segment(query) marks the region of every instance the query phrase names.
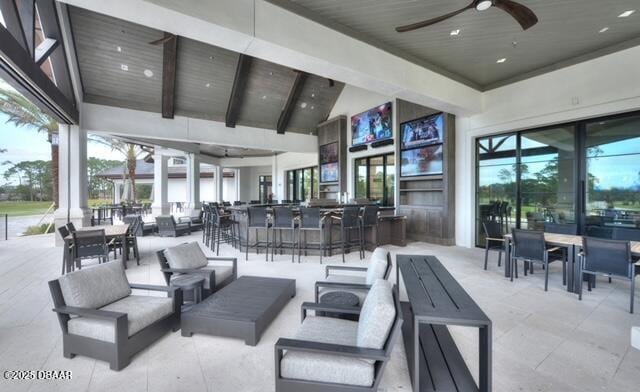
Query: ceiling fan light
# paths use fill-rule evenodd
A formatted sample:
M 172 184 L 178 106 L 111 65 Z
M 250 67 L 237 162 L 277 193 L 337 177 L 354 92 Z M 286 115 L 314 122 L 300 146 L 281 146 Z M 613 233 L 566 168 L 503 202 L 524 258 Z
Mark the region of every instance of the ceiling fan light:
M 493 1 L 489 0 L 482 0 L 477 2 L 476 6 L 475 6 L 478 11 L 484 11 L 488 9 L 493 5 Z

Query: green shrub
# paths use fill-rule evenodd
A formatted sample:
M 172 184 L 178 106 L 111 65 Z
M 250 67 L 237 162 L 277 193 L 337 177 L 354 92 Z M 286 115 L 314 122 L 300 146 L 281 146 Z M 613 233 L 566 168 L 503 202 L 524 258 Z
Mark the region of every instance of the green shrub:
M 23 234 L 26 235 L 35 235 L 42 234 L 53 233 L 55 229 L 54 225 L 51 225 L 48 232 L 46 232 L 47 228 L 49 225 L 48 223 L 46 224 L 42 224 L 38 226 L 29 226 Z

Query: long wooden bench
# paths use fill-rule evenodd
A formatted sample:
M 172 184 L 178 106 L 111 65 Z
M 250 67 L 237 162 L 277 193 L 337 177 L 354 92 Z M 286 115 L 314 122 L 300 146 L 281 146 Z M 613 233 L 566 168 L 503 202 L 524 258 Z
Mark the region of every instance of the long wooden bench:
M 401 303 L 404 318 L 403 335 L 414 391 L 491 391 L 491 321 L 435 256 L 397 255 L 397 281 L 402 276 L 409 301 Z M 479 386 L 475 381 L 446 325 L 456 325 L 480 328 L 479 357 L 480 363 Z

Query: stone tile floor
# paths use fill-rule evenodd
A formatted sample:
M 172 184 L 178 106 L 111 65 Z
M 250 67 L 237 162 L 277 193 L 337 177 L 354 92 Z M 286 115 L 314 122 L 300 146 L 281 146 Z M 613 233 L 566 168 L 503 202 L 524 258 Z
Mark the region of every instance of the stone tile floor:
M 248 262 L 229 246 L 223 246 L 221 255 L 239 257 L 239 274 L 296 278 L 297 294 L 267 330 L 256 347 L 245 346 L 243 341 L 202 335 L 184 339 L 179 333 L 169 334 L 133 358 L 131 365 L 119 372 L 110 371 L 107 363 L 80 356 L 68 360 L 62 357 L 60 328 L 53 311 L 46 281 L 58 277 L 61 265 L 61 249 L 53 247 L 53 236 L 47 235 L 0 242 L 0 370 L 72 370 L 72 381 L 7 381 L 0 377 L 0 390 L 5 391 L 225 391 L 270 391 L 274 389 L 273 370 L 273 345 L 279 337 L 292 335 L 300 322 L 299 307 L 301 302 L 313 299 L 313 283 L 323 277 L 324 266 L 319 265 L 317 256 L 304 257 L 301 264 L 292 264 L 286 255 L 276 256 L 276 262 L 266 263 L 263 255 L 250 254 Z M 493 257 L 488 271 L 482 270 L 483 250 L 413 243 L 404 248 L 389 247 L 392 253 L 435 254 L 493 320 L 494 391 L 633 391 L 640 385 L 640 352 L 630 347 L 630 326 L 640 324 L 640 315 L 628 314 L 628 286 L 620 281 L 609 284 L 602 278 L 593 292 L 586 292 L 582 302 L 563 289 L 559 264 L 551 267 L 549 292 L 543 290 L 543 274 L 539 272 L 511 283 L 503 276 Z M 163 282 L 153 251 L 170 245 L 184 242 L 187 238 L 144 237 L 140 239 L 141 266 L 129 261 L 128 278 L 133 282 L 159 284 Z M 402 341 L 398 341 L 382 382 L 381 391 L 411 391 Z M 477 372 L 477 330 L 456 327 L 451 330 L 473 372 Z M 349 254 L 347 262 L 354 265 L 361 264 L 356 254 Z M 340 263 L 340 256 L 325 259 L 327 263 Z M 197 232 L 190 239 L 197 240 L 202 236 Z

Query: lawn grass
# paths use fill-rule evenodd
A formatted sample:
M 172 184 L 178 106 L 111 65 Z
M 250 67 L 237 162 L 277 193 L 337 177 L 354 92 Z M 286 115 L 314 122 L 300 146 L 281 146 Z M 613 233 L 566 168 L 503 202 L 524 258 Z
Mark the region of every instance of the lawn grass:
M 0 201 L 0 216 L 7 214 L 11 217 L 12 216 L 40 215 L 44 214 L 51 205 L 53 203 L 49 201 L 40 202 L 20 201 Z

